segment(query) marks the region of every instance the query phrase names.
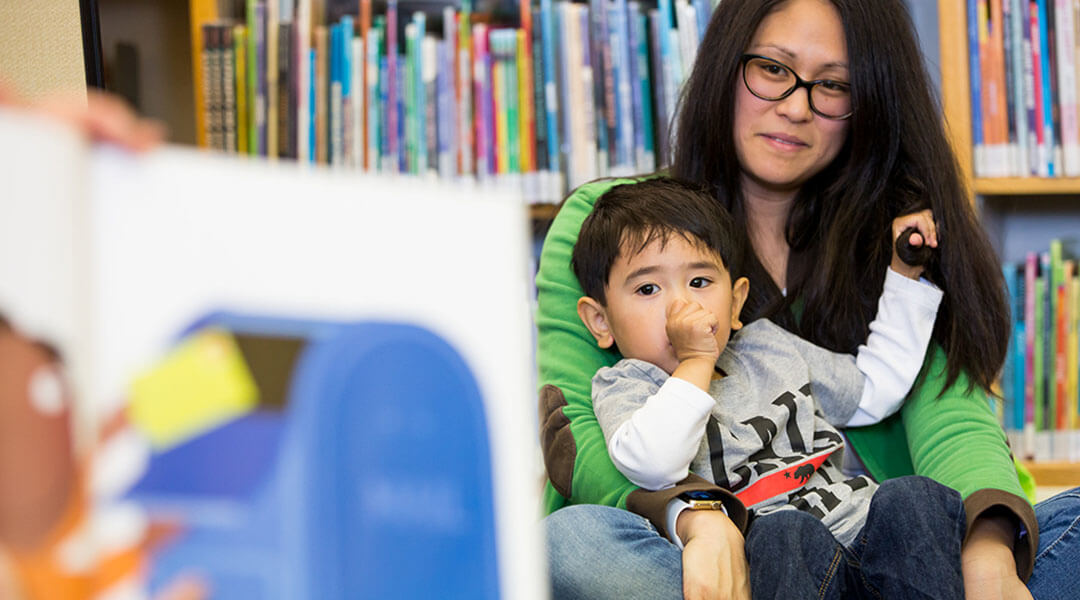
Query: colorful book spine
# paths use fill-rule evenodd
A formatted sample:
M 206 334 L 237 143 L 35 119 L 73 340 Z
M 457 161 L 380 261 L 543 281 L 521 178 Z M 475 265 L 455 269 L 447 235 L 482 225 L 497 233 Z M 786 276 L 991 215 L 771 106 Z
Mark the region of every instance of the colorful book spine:
M 381 100 L 384 91 L 380 74 L 380 65 L 382 57 L 380 50 L 386 20 L 381 16 L 376 16 L 372 27 L 368 33 L 366 57 L 367 61 L 366 76 L 368 81 L 367 120 L 368 127 L 366 131 L 367 147 L 365 169 L 369 172 L 377 172 L 381 164 L 381 149 L 380 142 L 384 129 L 382 116 L 384 112 Z
M 532 28 L 531 37 L 533 66 L 532 73 L 533 83 L 532 87 L 533 97 L 534 135 L 535 144 L 533 153 L 537 174 L 537 201 L 548 203 L 555 201 L 557 194 L 551 186 L 551 175 L 548 159 L 547 134 L 547 109 L 545 99 L 545 91 L 544 74 L 546 67 L 544 56 L 541 8 L 535 5 L 532 9 Z
M 233 28 L 233 42 L 235 61 L 235 78 L 233 83 L 237 110 L 236 115 L 237 137 L 236 135 L 237 150 L 239 154 L 249 154 L 248 123 L 247 66 L 247 40 L 246 29 L 244 25 L 237 24 Z
M 1073 3 L 1069 0 L 1055 0 L 1055 40 L 1056 44 L 1058 93 L 1061 139 L 1063 154 L 1062 174 L 1071 177 L 1080 176 L 1080 134 L 1077 111 L 1076 36 L 1074 21 Z
M 361 153 L 357 160 L 363 170 L 372 170 L 370 135 L 369 128 L 375 125 L 370 121 L 371 115 L 370 104 L 372 100 L 371 90 L 376 84 L 374 70 L 370 67 L 374 62 L 370 56 L 371 48 L 372 5 L 371 0 L 359 0 L 359 11 L 360 34 L 362 53 L 357 59 L 363 66 L 360 82 L 361 90 L 360 115 L 362 115 L 359 130 L 360 139 L 363 140 Z
M 534 86 L 534 60 L 532 48 L 532 40 L 534 25 L 532 19 L 531 0 L 520 0 L 519 5 L 519 15 L 520 27 L 517 32 L 517 70 L 521 150 L 521 171 L 527 173 L 534 173 L 537 169 L 535 154 L 536 144 L 536 120 L 535 113 L 536 107 L 533 90 Z M 535 200 L 535 191 L 525 194 L 530 199 Z
M 591 96 L 598 116 L 595 123 L 595 138 L 597 142 L 598 161 L 601 165 L 602 175 L 613 158 L 615 150 L 615 130 L 616 124 L 615 103 L 614 59 L 609 40 L 609 20 L 608 0 L 589 0 L 588 6 L 589 18 L 588 41 L 590 54 L 597 57 Z
M 637 171 L 643 173 L 653 172 L 656 168 L 656 155 L 654 137 L 654 112 L 652 100 L 652 82 L 650 77 L 647 38 L 647 18 L 633 2 L 631 13 L 633 24 L 634 63 L 636 76 L 634 84 L 637 92 L 635 97 L 636 117 L 639 125 L 635 130 L 637 138 L 635 144 L 639 150 Z
M 219 52 L 221 80 L 219 84 L 222 91 L 222 105 L 221 109 L 223 150 L 229 153 L 236 153 L 237 148 L 236 141 L 237 130 L 236 123 L 235 67 L 235 54 L 231 26 L 222 24 L 218 26 L 218 32 L 220 48 Z
M 342 110 L 343 79 L 342 28 L 338 25 L 332 25 L 329 32 L 329 119 L 328 123 L 329 145 L 329 164 L 336 166 L 342 165 L 343 149 L 342 129 L 343 125 Z
M 248 113 L 248 146 L 250 154 L 258 155 L 259 143 L 258 135 L 259 128 L 258 115 L 259 109 L 258 86 L 258 70 L 259 66 L 258 43 L 260 35 L 257 6 L 259 0 L 246 0 L 247 38 L 247 56 L 248 60 L 247 77 L 247 95 L 250 105 Z
M 544 80 L 544 103 L 546 115 L 547 163 L 550 170 L 554 173 L 562 174 L 562 164 L 560 159 L 561 147 L 559 126 L 560 122 L 560 96 L 557 81 L 556 40 L 557 36 L 555 26 L 556 17 L 551 0 L 540 0 L 540 8 L 542 35 Z
M 440 141 L 440 173 L 445 173 L 446 178 L 462 174 L 457 154 L 460 148 L 459 133 L 461 124 L 460 115 L 459 57 L 460 34 L 458 30 L 458 16 L 452 6 L 445 6 L 443 12 L 443 38 L 445 45 L 444 65 L 439 71 L 448 96 L 446 100 L 447 104 L 440 127 L 445 129 Z M 443 160 L 447 161 L 447 166 L 443 166 Z M 446 152 L 446 159 L 441 155 Z
M 348 147 L 349 151 L 349 166 L 358 169 L 364 169 L 366 165 L 366 136 L 365 131 L 367 92 L 364 82 L 366 78 L 366 52 L 364 38 L 358 35 L 352 38 L 351 42 L 350 62 L 351 68 L 349 102 L 350 110 L 350 131 Z
M 265 71 L 262 75 L 266 82 L 266 155 L 269 159 L 274 160 L 278 157 L 279 143 L 279 123 L 278 112 L 279 100 L 278 96 L 279 90 L 278 78 L 279 74 L 278 62 L 279 54 L 279 14 L 280 4 L 274 0 L 269 0 L 266 4 L 266 30 Z
M 458 137 L 459 143 L 457 155 L 459 174 L 472 174 L 476 172 L 475 161 L 475 131 L 473 89 L 473 61 L 472 52 L 473 48 L 470 0 L 461 0 L 461 9 L 458 15 L 457 30 L 459 34 L 458 47 L 458 64 L 457 97 L 459 116 Z
M 352 157 L 353 139 L 352 141 L 353 123 L 352 119 L 353 115 L 352 103 L 353 97 L 353 57 L 353 39 L 355 35 L 354 18 L 346 14 L 341 20 L 339 27 L 340 32 L 338 53 L 341 61 L 339 74 L 341 83 L 341 121 L 340 128 L 341 148 L 340 165 L 347 166 L 353 164 Z
M 406 24 L 404 30 L 405 53 L 404 58 L 404 68 L 401 73 L 403 82 L 402 87 L 402 101 L 403 107 L 401 115 L 404 122 L 404 142 L 406 161 L 407 166 L 403 168 L 404 172 L 412 174 L 418 173 L 418 152 L 417 147 L 419 140 L 418 130 L 417 83 L 419 77 L 417 28 L 415 21 Z
M 486 24 L 478 23 L 472 26 L 473 58 L 473 88 L 475 135 L 476 173 L 478 177 L 485 178 L 495 173 L 495 165 L 491 157 L 490 145 L 494 135 L 494 124 L 490 121 L 491 111 L 490 77 L 491 73 L 490 58 L 488 54 L 488 30 Z
M 313 73 L 313 64 L 311 60 L 311 49 L 313 37 L 311 16 L 312 0 L 297 0 L 295 15 L 296 28 L 295 57 L 297 68 L 295 75 L 296 82 L 297 114 L 296 122 L 297 140 L 297 157 L 301 163 L 309 163 L 313 159 L 312 148 L 312 120 L 313 96 L 312 89 L 314 84 Z
M 1045 167 L 1039 174 L 1052 177 L 1057 175 L 1057 166 L 1054 161 L 1054 147 L 1058 143 L 1054 121 L 1054 112 L 1053 108 L 1054 98 L 1052 88 L 1051 51 L 1049 43 L 1049 22 L 1047 14 L 1047 0 L 1037 0 L 1037 21 L 1039 45 L 1039 66 L 1038 75 L 1042 105 L 1041 110 L 1043 135 L 1040 142 L 1040 158 Z
M 439 69 L 437 43 L 435 38 L 430 35 L 422 35 L 420 40 L 421 46 L 421 74 L 423 98 L 422 111 L 423 125 L 420 129 L 422 137 L 421 142 L 419 166 L 420 173 L 427 173 L 437 168 L 438 150 L 438 139 L 437 128 L 438 124 L 436 74 Z
M 585 122 L 584 135 L 581 141 L 581 168 L 582 182 L 590 181 L 603 173 L 602 167 L 607 164 L 602 159 L 596 134 L 595 119 L 600 118 L 595 102 L 589 102 L 588 90 L 593 89 L 593 79 L 596 75 L 593 66 L 593 62 L 588 41 L 588 33 L 589 17 L 585 6 L 580 6 L 578 10 L 578 26 L 575 32 L 578 37 L 575 42 L 579 48 L 582 59 L 581 66 L 582 81 L 583 85 L 581 89 L 583 110 Z
M 388 172 L 398 172 L 398 162 L 396 158 L 399 154 L 399 142 L 398 133 L 400 129 L 399 125 L 398 78 L 398 66 L 396 58 L 398 54 L 397 18 L 398 6 L 398 0 L 387 0 L 386 23 L 387 87 L 388 93 L 386 105 L 387 114 L 386 118 L 387 126 L 387 154 L 390 158 L 384 170 Z
M 316 57 L 315 78 L 315 103 L 313 110 L 315 117 L 315 161 L 319 164 L 329 164 L 329 137 L 330 84 L 329 61 L 330 37 L 328 29 L 322 25 L 318 25 L 315 32 L 315 51 Z
M 615 153 L 613 159 L 614 170 L 612 174 L 618 176 L 630 175 L 634 170 L 634 131 L 633 108 L 629 45 L 628 8 L 625 0 L 618 0 L 608 5 L 608 40 L 611 53 L 615 85 Z

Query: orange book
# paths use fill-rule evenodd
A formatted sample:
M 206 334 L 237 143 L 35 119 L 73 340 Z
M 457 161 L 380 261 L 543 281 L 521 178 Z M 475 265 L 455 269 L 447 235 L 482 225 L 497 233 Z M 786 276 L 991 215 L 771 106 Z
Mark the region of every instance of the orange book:
M 205 98 L 205 83 L 202 62 L 201 58 L 204 46 L 202 26 L 218 19 L 218 9 L 216 0 L 190 0 L 189 9 L 191 29 L 191 45 L 193 84 L 195 105 L 196 131 L 197 144 L 201 147 L 207 147 L 207 128 Z
M 362 40 L 360 56 L 353 58 L 364 65 L 360 70 L 362 75 L 360 99 L 361 105 L 360 111 L 362 124 L 361 128 L 363 143 L 358 145 L 363 149 L 359 162 L 364 168 L 368 168 L 368 146 L 367 141 L 369 136 L 368 129 L 368 93 L 369 87 L 373 82 L 368 81 L 367 57 L 368 39 L 368 34 L 371 27 L 371 0 L 359 0 L 360 36 Z

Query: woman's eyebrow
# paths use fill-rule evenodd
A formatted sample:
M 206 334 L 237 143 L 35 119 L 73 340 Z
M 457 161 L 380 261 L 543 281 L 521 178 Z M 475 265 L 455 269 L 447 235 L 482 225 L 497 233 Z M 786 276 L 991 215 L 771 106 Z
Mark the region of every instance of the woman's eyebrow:
M 750 47 L 759 51 L 765 49 L 773 50 L 783 55 L 786 60 L 793 60 L 797 59 L 797 54 L 789 49 L 775 44 L 758 44 Z M 844 61 L 831 61 L 820 65 L 819 69 L 822 70 L 832 68 L 836 68 L 849 69 L 848 63 Z

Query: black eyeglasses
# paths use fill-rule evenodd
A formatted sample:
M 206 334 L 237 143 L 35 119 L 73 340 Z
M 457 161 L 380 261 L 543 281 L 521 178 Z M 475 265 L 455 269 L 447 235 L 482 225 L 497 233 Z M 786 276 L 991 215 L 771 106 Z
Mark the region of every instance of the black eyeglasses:
M 828 79 L 806 81 L 801 78 L 789 67 L 771 58 L 753 54 L 744 54 L 741 58 L 743 65 L 743 81 L 748 90 L 757 97 L 769 101 L 779 101 L 789 96 L 798 88 L 808 89 L 809 106 L 813 112 L 827 119 L 840 120 L 850 118 L 852 111 L 850 85 L 845 82 Z

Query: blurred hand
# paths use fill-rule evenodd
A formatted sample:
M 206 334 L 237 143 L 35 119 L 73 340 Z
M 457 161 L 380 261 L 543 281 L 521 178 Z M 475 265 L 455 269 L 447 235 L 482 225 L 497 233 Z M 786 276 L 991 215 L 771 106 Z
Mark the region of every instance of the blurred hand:
M 120 97 L 93 89 L 88 90 L 86 99 L 68 94 L 51 96 L 39 101 L 29 101 L 21 97 L 10 87 L 0 83 L 0 105 L 19 107 L 36 114 L 68 124 L 95 142 L 113 143 L 134 151 L 145 151 L 161 144 L 165 136 L 165 128 L 159 122 L 139 117 L 129 105 Z

